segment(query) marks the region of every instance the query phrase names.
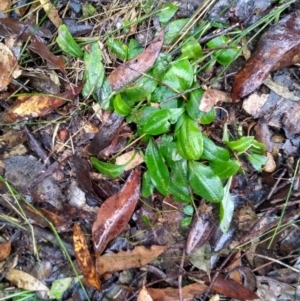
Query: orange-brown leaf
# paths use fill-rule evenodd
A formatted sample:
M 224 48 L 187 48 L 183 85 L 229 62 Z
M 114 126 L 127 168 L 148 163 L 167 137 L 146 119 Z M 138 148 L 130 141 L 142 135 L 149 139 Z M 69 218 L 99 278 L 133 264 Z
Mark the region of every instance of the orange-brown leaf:
M 129 176 L 122 189 L 116 194 L 107 199 L 99 209 L 97 216 L 92 228 L 92 232 L 94 247 L 96 255 L 100 255 L 104 250 L 108 242 L 120 234 L 128 223 L 133 213 L 137 203 L 139 197 L 140 191 L 140 182 L 141 172 L 138 167 L 137 169 L 133 170 Z
M 300 11 L 296 11 L 283 19 L 268 30 L 267 34 L 262 37 L 255 51 L 244 67 L 236 75 L 231 95 L 234 102 L 238 99 L 249 94 L 262 84 L 272 69 L 273 70 L 288 66 L 296 63 L 299 59 L 298 53 L 300 41 Z
M 101 286 L 98 275 L 97 276 L 96 270 L 92 261 L 88 247 L 85 240 L 84 235 L 81 230 L 79 225 L 78 224 L 74 224 L 74 229 L 73 238 L 75 255 L 78 263 L 78 265 L 86 280 L 89 284 L 99 290 L 100 290 Z
M 0 243 L 0 262 L 4 260 L 10 255 L 11 249 L 11 243 L 10 241 L 6 241 L 8 242 Z
M 151 246 L 151 248 L 147 248 L 143 246 L 138 246 L 133 249 L 134 250 L 120 251 L 117 253 L 108 253 L 101 256 L 97 258 L 96 268 L 98 273 L 102 275 L 105 273 L 111 273 L 123 270 L 132 268 L 136 268 L 144 266 L 156 258 L 168 248 L 165 246 Z
M 144 51 L 131 60 L 122 65 L 117 68 L 109 75 L 107 79 L 110 84 L 113 91 L 119 90 L 126 86 L 127 84 L 131 82 L 152 67 L 158 56 L 162 47 L 164 38 L 164 33 L 162 30 L 160 33 Z
M 179 299 L 179 293 L 178 288 L 165 288 L 161 289 L 151 288 L 147 288 L 148 291 L 154 301 L 178 301 Z M 198 295 L 203 294 L 207 288 L 207 286 L 203 284 L 197 283 L 193 283 L 182 288 L 182 300 L 185 301 L 190 301 L 194 300 L 194 297 Z
M 230 279 L 225 279 L 222 275 L 218 275 L 211 285 L 211 289 L 215 291 L 228 297 L 243 301 L 249 300 L 253 300 L 258 299 L 258 296 L 252 291 L 246 287 Z

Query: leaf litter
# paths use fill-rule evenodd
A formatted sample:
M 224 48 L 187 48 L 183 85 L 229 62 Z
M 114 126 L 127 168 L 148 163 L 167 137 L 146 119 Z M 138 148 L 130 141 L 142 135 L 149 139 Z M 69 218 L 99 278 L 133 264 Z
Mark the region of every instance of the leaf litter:
M 297 114 L 291 117 L 289 105 L 297 112 L 298 89 L 295 80 L 298 75 L 293 66 L 279 79 L 281 69 L 294 64 L 298 46 L 288 37 L 298 17 L 298 12 L 291 12 L 260 39 L 267 47 L 258 45 L 250 60 L 259 62 L 270 59 L 264 67 L 264 74 L 261 78 L 246 66 L 246 75 L 237 75 L 232 94 L 234 101 L 252 92 L 262 84 L 266 75 L 275 70 L 274 83 L 264 82 L 271 91 L 262 86 L 265 103 L 261 101 L 256 108 L 249 99 L 247 115 L 240 108 L 240 104 L 232 105 L 228 96 L 231 74 L 214 84 L 196 87 L 195 77 L 199 84 L 218 73 L 217 66 L 228 64 L 219 48 L 219 55 L 210 55 L 215 60 L 210 69 L 197 71 L 197 76 L 192 76 L 206 50 L 215 51 L 195 39 L 182 49 L 182 57 L 177 61 L 171 61 L 166 51 L 189 19 L 179 19 L 186 14 L 182 2 L 179 8 L 175 5 L 156 6 L 162 10 L 151 21 L 154 27 L 147 30 L 145 48 L 132 39 L 143 31 L 139 24 L 131 24 L 127 33 L 128 45 L 117 61 L 118 51 L 104 41 L 91 43 L 87 37 L 75 40 L 61 21 L 61 6 L 46 7 L 48 17 L 69 42 L 59 37 L 56 42 L 65 53 L 61 56 L 49 42 L 53 36 L 53 28 L 47 24 L 38 27 L 25 16 L 22 22 L 7 15 L 0 18 L 0 34 L 6 41 L 15 34 L 12 44 L 29 42 L 26 69 L 23 57 L 19 57 L 9 45 L 8 52 L 17 72 L 14 77 L 12 69 L 6 74 L 1 102 L 3 111 L 1 123 L 27 122 L 24 133 L 22 123 L 15 124 L 12 135 L 5 126 L 0 138 L 0 166 L 6 179 L 0 187 L 4 197 L 0 199 L 1 213 L 15 211 L 14 218 L 18 226 L 5 224 L 6 231 L 1 242 L 9 246 L 1 260 L 6 260 L 12 250 L 29 250 L 36 242 L 39 246 L 43 271 L 39 273 L 37 261 L 30 264 L 20 252 L 16 269 L 10 268 L 11 273 L 22 268 L 26 274 L 16 274 L 15 278 L 5 271 L 10 284 L 33 291 L 44 290 L 48 295 L 50 285 L 56 277 L 53 266 L 58 270 L 68 269 L 61 280 L 61 289 L 51 288 L 52 296 L 64 299 L 63 290 L 74 298 L 84 291 L 73 279 L 80 279 L 86 288 L 86 296 L 92 296 L 92 286 L 97 293 L 111 294 L 114 286 L 119 288 L 119 300 L 127 300 L 140 290 L 139 300 L 192 300 L 197 296 L 211 297 L 213 291 L 239 300 L 252 300 L 266 293 L 260 283 L 255 294 L 255 286 L 243 280 L 246 265 L 255 271 L 254 278 L 261 274 L 272 278 L 271 271 L 276 271 L 281 288 L 286 280 L 272 262 L 278 254 L 274 250 L 263 259 L 262 251 L 268 247 L 259 236 L 274 228 L 283 209 L 283 203 L 294 168 L 293 160 L 297 149 L 299 132 Z M 258 10 L 253 7 L 246 20 L 240 0 L 229 12 L 229 17 L 246 26 L 265 12 L 270 4 L 260 1 Z M 299 247 L 291 244 L 296 234 L 288 227 L 282 235 L 278 234 L 275 241 L 282 254 L 287 256 Z M 282 223 L 298 221 L 297 194 L 295 188 Z M 40 81 L 49 82 L 42 87 L 33 82 L 30 69 L 33 65 L 39 71 L 50 68 L 56 80 L 52 80 L 50 75 L 42 76 Z M 287 46 L 279 51 L 269 48 L 269 40 L 281 38 L 276 33 L 281 27 L 286 34 Z M 284 155 L 282 161 L 272 169 L 264 167 L 265 173 L 259 173 L 252 168 L 262 169 L 266 155 L 274 163 L 280 150 Z M 76 258 L 76 270 L 84 276 L 78 278 L 64 257 L 66 249 L 70 253 L 69 262 Z M 236 246 L 253 241 L 249 251 L 237 252 Z M 230 44 L 227 35 L 220 38 L 236 54 L 238 44 Z M 129 20 L 135 20 L 137 6 L 128 6 Z M 239 169 L 244 173 L 235 174 L 223 198 L 226 180 Z M 126 12 L 116 12 L 116 22 L 126 18 Z M 22 240 L 9 239 L 16 228 Z M 271 217 L 265 226 L 263 217 L 265 209 Z M 76 11 L 72 4 L 65 12 L 70 16 Z M 208 34 L 213 37 L 220 32 L 226 33 L 226 28 Z M 286 260 L 290 269 L 297 270 L 292 261 Z M 246 256 L 252 251 L 257 253 L 253 260 Z M 256 218 L 249 217 L 246 208 L 251 209 Z M 244 140 L 239 136 L 241 131 L 249 133 Z M 230 193 L 231 212 L 226 211 Z M 96 103 L 100 108 L 96 113 L 91 109 Z M 239 158 L 229 160 L 229 151 Z M 107 19 L 102 28 L 113 26 Z M 12 97 L 19 87 L 23 94 Z M 20 278 L 28 279 L 28 285 L 21 284 Z M 261 264 L 269 264 L 268 270 L 260 268 Z M 208 206 L 202 197 L 215 203 Z M 222 138 L 229 150 L 222 149 Z M 18 73 L 18 62 L 22 67 L 22 75 Z M 289 289 L 296 290 L 294 279 Z M 114 2 L 106 6 L 114 11 Z M 267 153 L 258 140 L 266 144 Z M 226 277 L 227 271 L 236 281 Z M 243 155 L 253 159 L 245 162 Z M 113 284 L 105 283 L 110 276 Z M 121 63 L 127 56 L 133 59 Z M 283 172 L 278 176 L 278 168 L 283 168 Z M 126 38 L 119 45 L 127 45 Z M 188 106 L 187 114 L 181 106 Z M 105 287 L 103 291 L 100 287 L 100 280 Z M 151 285 L 152 280 L 162 284 Z M 221 215 L 222 229 L 218 226 Z M 49 228 L 57 234 L 51 236 Z M 92 173 L 96 168 L 101 174 Z M 70 245 L 72 234 L 74 246 Z M 233 274 L 229 269 L 238 269 Z M 262 94 L 257 90 L 256 98 Z M 174 127 L 174 138 L 170 135 Z M 179 95 L 187 90 L 186 96 Z

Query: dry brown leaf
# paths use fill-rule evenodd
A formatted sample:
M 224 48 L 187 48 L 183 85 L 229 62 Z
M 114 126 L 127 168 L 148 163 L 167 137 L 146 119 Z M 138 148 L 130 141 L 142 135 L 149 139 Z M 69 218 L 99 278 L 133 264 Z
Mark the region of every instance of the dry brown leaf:
M 162 30 L 160 33 L 144 51 L 131 60 L 128 61 L 124 64 L 115 69 L 107 78 L 110 84 L 113 91 L 116 91 L 121 89 L 152 67 L 158 56 L 162 47 L 164 38 L 164 33 Z
M 300 20 L 300 11 L 298 10 L 290 14 L 271 27 L 265 35 L 261 38 L 255 51 L 244 67 L 237 74 L 235 78 L 231 95 L 234 102 L 238 99 L 249 94 L 262 84 L 272 69 L 275 70 L 289 66 L 298 62 L 300 58 L 299 54 L 300 46 L 300 28 L 299 24 Z
M 49 295 L 49 291 L 48 287 L 41 282 L 39 280 L 25 272 L 15 269 L 11 269 L 5 277 L 11 282 L 19 288 L 25 289 L 31 291 L 35 291 L 44 292 L 44 294 L 48 296 Z
M 179 293 L 178 288 L 165 288 L 161 289 L 151 288 L 147 288 L 147 289 L 153 300 L 154 301 L 178 301 L 179 299 Z M 193 283 L 182 288 L 182 301 L 190 301 L 194 300 L 194 297 L 198 295 L 202 294 L 206 291 L 207 287 L 206 285 L 198 283 Z
M 140 188 L 141 172 L 139 167 L 131 172 L 122 189 L 116 194 L 107 199 L 99 209 L 97 216 L 92 228 L 93 243 L 96 255 L 100 255 L 104 250 L 108 242 L 120 234 L 128 223 L 133 213 L 140 195 Z
M 0 11 L 4 12 L 4 11 L 8 10 L 11 6 L 11 0 L 1 0 L 0 3 Z
M 4 260 L 10 255 L 11 249 L 11 243 L 10 241 L 6 241 L 8 242 L 0 243 L 0 262 Z
M 47 94 L 27 95 L 19 96 L 13 105 L 6 110 L 4 118 L 4 122 L 13 122 L 23 120 L 25 119 L 38 117 L 46 115 L 50 113 L 55 109 L 59 107 L 64 104 L 67 100 L 72 98 L 80 92 L 82 88 L 82 85 L 80 86 L 55 96 Z
M 212 108 L 218 101 L 225 102 L 231 102 L 231 100 L 230 96 L 226 93 L 222 91 L 215 89 L 207 89 L 204 93 L 201 99 L 199 107 L 199 110 L 205 112 L 209 112 Z
M 120 251 L 117 253 L 108 253 L 101 256 L 97 258 L 96 268 L 98 273 L 102 275 L 105 273 L 111 273 L 123 270 L 132 268 L 136 268 L 144 266 L 156 258 L 168 248 L 165 246 L 151 246 L 151 248 L 147 248 L 143 246 L 138 246 L 133 249 L 134 250 Z
M 273 156 L 270 152 L 267 152 L 266 155 L 268 159 L 268 160 L 263 169 L 266 172 L 271 173 L 275 171 L 276 169 L 276 163 Z
M 137 296 L 137 301 L 153 301 L 153 300 L 146 288 L 144 284 L 143 285 L 143 286 L 139 293 L 138 298 Z
M 40 0 L 41 5 L 48 16 L 48 17 L 55 26 L 58 27 L 62 24 L 62 21 L 58 14 L 58 10 L 55 7 L 53 3 L 52 3 L 48 0 Z
M 96 289 L 100 290 L 101 286 L 99 279 L 99 277 L 96 272 L 96 270 L 92 261 L 88 247 L 85 240 L 84 235 L 81 230 L 79 225 L 75 223 L 74 225 L 74 229 L 73 238 L 75 255 L 80 269 L 84 276 L 86 280 L 91 286 L 96 288 Z
M 16 59 L 12 52 L 5 44 L 1 43 L 0 44 L 0 91 L 1 91 L 6 88 L 13 78 L 13 73 L 18 70 L 18 64 Z

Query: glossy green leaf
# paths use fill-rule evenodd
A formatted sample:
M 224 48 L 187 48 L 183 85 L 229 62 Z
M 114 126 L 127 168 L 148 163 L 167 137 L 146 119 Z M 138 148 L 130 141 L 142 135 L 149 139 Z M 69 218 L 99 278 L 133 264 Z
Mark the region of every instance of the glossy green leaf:
M 266 150 L 266 145 L 257 141 L 258 140 L 254 140 L 250 148 L 251 151 L 259 154 L 264 154 Z
M 189 18 L 185 18 L 183 19 L 178 19 L 173 21 L 168 24 L 167 29 L 165 33 L 164 40 L 164 45 L 169 45 L 177 39 L 180 34 L 182 30 L 186 24 L 190 19 Z
M 203 152 L 201 157 L 202 159 L 211 160 L 221 160 L 225 161 L 229 160 L 230 156 L 229 152 L 223 148 L 222 147 L 218 147 L 212 140 L 207 137 L 208 136 L 203 135 Z
M 157 148 L 151 138 L 150 140 L 147 147 L 145 155 L 145 162 L 154 185 L 156 188 L 162 195 L 166 196 L 168 193 L 169 186 L 170 182 L 170 178 L 168 169 L 160 153 L 159 153 Z
M 226 143 L 229 148 L 233 151 L 238 152 L 236 153 L 240 154 L 246 151 L 250 148 L 253 143 L 254 139 L 254 136 L 247 136 L 240 138 L 241 139 L 235 141 L 231 141 Z
M 176 144 L 177 150 L 180 155 L 184 158 L 190 160 L 197 160 L 201 157 L 203 150 L 203 143 L 202 134 L 198 126 L 196 121 L 190 118 L 187 114 L 183 114 L 181 118 L 183 119 L 181 126 L 177 129 L 175 134 L 177 139 Z M 181 122 L 181 120 L 178 121 Z
M 122 116 L 126 116 L 131 113 L 131 109 L 125 101 L 124 102 L 120 94 L 117 94 L 114 98 L 113 103 L 114 109 L 117 113 L 118 115 Z
M 199 107 L 201 99 L 204 93 L 204 90 L 202 89 L 198 89 L 193 91 L 190 93 L 189 99 L 186 105 L 186 108 L 187 112 L 192 119 L 195 119 L 199 117 L 201 112 L 200 113 Z
M 172 57 L 170 54 L 164 53 L 160 53 L 152 69 L 152 74 L 155 79 L 160 80 L 162 79 L 162 77 L 169 67 L 171 60 L 172 62 Z
M 83 52 L 73 38 L 68 29 L 66 25 L 62 24 L 64 25 L 60 25 L 58 29 L 58 35 L 56 41 L 60 48 L 65 52 L 75 57 L 77 57 L 82 58 L 84 54 Z
M 147 77 L 144 77 L 139 80 L 135 84 L 128 88 L 124 91 L 121 94 L 124 100 L 126 100 L 128 103 L 133 104 L 140 101 L 145 99 L 154 91 L 157 86 L 157 81 Z
M 178 9 L 178 6 L 175 5 L 171 3 L 164 3 L 161 8 L 159 13 L 156 14 L 159 19 L 160 22 L 165 23 L 166 23 L 171 19 Z
M 106 41 L 106 43 L 107 47 L 114 53 L 118 56 L 118 58 L 124 61 L 128 60 L 127 59 L 128 51 L 128 46 L 122 42 L 118 40 L 111 38 Z
M 202 49 L 199 43 L 196 39 L 192 38 L 190 39 L 182 45 L 181 50 L 181 54 L 182 52 L 181 58 L 194 59 L 198 59 L 204 56 L 203 55 Z
M 189 61 L 185 59 L 181 59 L 183 60 L 177 61 L 171 65 L 171 66 L 162 78 L 162 81 L 167 85 L 174 88 L 175 89 L 180 92 L 182 92 L 190 88 L 192 84 L 194 75 L 192 66 L 191 65 Z
M 240 168 L 240 164 L 235 160 L 231 160 L 225 161 L 218 159 L 214 159 L 216 160 L 211 161 L 209 165 L 217 176 L 218 176 L 222 179 L 225 179 L 230 177 L 237 173 Z
M 229 228 L 231 223 L 234 210 L 234 203 L 232 199 L 230 194 L 230 190 L 231 182 L 232 178 L 230 178 L 224 188 L 224 195 L 221 202 L 220 207 L 220 228 L 224 234 L 225 233 L 227 232 Z
M 200 124 L 207 125 L 212 123 L 215 120 L 216 114 L 214 106 L 209 112 L 204 112 L 200 111 L 199 118 L 199 120 Z
M 214 56 L 219 63 L 223 65 L 227 65 L 231 63 L 235 59 L 239 52 L 239 50 L 236 45 L 230 45 L 228 44 L 229 40 L 230 39 L 224 36 L 220 36 L 213 39 L 207 43 L 208 48 L 213 48 L 228 47 L 234 46 L 231 48 L 218 50 L 214 52 Z
M 187 165 L 187 160 L 179 160 L 177 161 L 173 161 L 171 167 L 171 181 L 177 185 L 180 186 L 187 186 L 188 184 L 188 180 L 187 176 L 188 172 Z
M 179 186 L 174 183 L 171 180 L 170 182 L 169 189 L 169 193 L 171 193 L 175 201 L 182 203 L 190 203 L 192 202 L 192 198 L 191 193 L 188 187 L 186 186 Z
M 126 165 L 119 165 L 103 162 L 94 157 L 91 157 L 91 162 L 93 167 L 99 172 L 105 175 L 107 175 L 113 178 L 115 178 L 119 176 L 124 172 Z
M 111 87 L 107 79 L 104 77 L 103 83 L 100 90 L 96 91 L 96 93 L 98 102 L 101 104 L 101 109 L 106 109 L 110 108 L 110 101 L 114 94 L 112 91 Z
M 170 111 L 167 109 L 163 109 L 158 111 L 151 114 L 147 119 L 143 127 L 143 131 L 147 134 L 152 135 L 158 135 L 164 133 L 169 130 L 170 126 L 169 117 L 170 119 Z
M 96 41 L 90 45 L 90 52 L 86 51 L 84 53 L 85 73 L 84 71 L 85 84 L 82 90 L 82 94 L 84 97 L 88 97 L 99 89 L 100 89 L 103 83 L 104 77 L 104 67 L 102 63 L 102 53 L 100 49 L 99 45 Z
M 247 157 L 252 166 L 258 171 L 262 171 L 262 166 L 266 164 L 268 160 L 269 159 L 265 156 L 257 154 L 248 154 Z
M 144 48 L 134 39 L 130 39 L 128 46 L 128 55 L 127 59 L 130 60 L 135 57 L 142 52 L 143 52 Z
M 167 99 L 176 95 L 177 93 L 169 88 L 165 86 L 158 86 L 153 92 L 151 96 L 151 100 L 152 102 L 156 102 L 160 103 L 166 99 Z
M 202 197 L 208 201 L 215 202 L 219 202 L 223 199 L 224 192 L 220 178 L 217 176 L 215 174 L 211 168 L 200 163 L 195 161 L 188 161 L 188 175 L 190 184 L 196 194 Z
M 151 223 L 149 219 L 146 215 L 143 215 L 141 218 L 141 219 L 146 226 L 151 226 Z
M 187 217 L 183 218 L 180 222 L 182 228 L 186 228 L 190 225 L 192 221 L 192 217 Z
M 142 196 L 146 198 L 152 195 L 154 190 L 154 186 L 151 180 L 150 174 L 147 170 L 146 172 L 144 172 L 142 180 L 142 190 L 141 192 Z
M 194 213 L 194 207 L 191 205 L 187 205 L 183 208 L 183 212 L 187 215 L 188 215 L 192 216 Z

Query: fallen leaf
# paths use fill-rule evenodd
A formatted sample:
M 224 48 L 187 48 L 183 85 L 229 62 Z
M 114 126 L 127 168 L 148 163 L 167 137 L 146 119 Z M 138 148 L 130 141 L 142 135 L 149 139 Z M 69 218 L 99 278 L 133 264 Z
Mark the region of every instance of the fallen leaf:
M 187 254 L 188 254 L 192 253 L 195 248 L 198 248 L 204 245 L 210 238 L 214 233 L 216 229 L 216 227 L 213 222 L 207 219 L 205 219 L 200 216 L 198 217 L 196 216 L 192 224 L 188 237 L 186 246 L 186 250 Z
M 12 52 L 5 44 L 1 43 L 0 44 L 0 91 L 4 90 L 12 80 L 13 78 L 13 73 L 18 70 L 18 64 L 16 59 Z
M 117 253 L 113 253 L 113 252 L 105 254 L 97 258 L 96 268 L 98 273 L 102 275 L 106 273 L 111 273 L 132 268 L 136 268 L 144 266 L 155 259 L 168 248 L 165 246 L 151 246 L 151 248 L 147 248 L 144 246 L 138 246 L 133 249 L 134 250 L 120 251 Z
M 107 199 L 99 209 L 97 216 L 92 228 L 92 234 L 94 247 L 96 255 L 100 255 L 104 250 L 108 242 L 120 234 L 128 223 L 133 213 L 139 198 L 140 190 L 140 184 L 141 172 L 139 167 L 131 172 L 122 189 L 116 194 Z
M 147 288 L 148 291 L 154 301 L 178 301 L 179 299 L 179 293 L 178 288 L 164 288 L 160 289 L 154 288 Z M 190 301 L 194 300 L 194 297 L 198 295 L 202 294 L 206 291 L 207 287 L 206 285 L 198 283 L 193 283 L 182 288 L 182 301 Z
M 231 97 L 225 92 L 215 89 L 207 89 L 204 93 L 201 99 L 199 107 L 199 110 L 205 112 L 209 112 L 212 108 L 218 101 L 225 102 L 231 102 Z
M 4 11 L 9 9 L 11 6 L 11 0 L 1 0 L 0 5 L 0 11 L 4 12 Z
M 144 162 L 144 160 L 142 156 L 137 152 L 134 150 L 127 152 L 116 158 L 116 162 L 114 162 L 118 165 L 122 165 L 126 164 L 125 171 L 130 170 Z
M 220 273 L 214 280 L 214 281 L 210 284 L 210 281 L 205 281 L 206 286 L 207 285 L 211 284 L 210 285 L 210 288 L 216 292 L 224 295 L 230 298 L 232 298 L 244 301 L 247 300 L 253 300 L 258 299 L 258 296 L 252 291 L 246 287 L 230 279 L 225 279 Z
M 11 242 L 9 241 L 1 243 L 0 244 L 0 262 L 4 260 L 10 255 L 11 249 Z
M 25 289 L 31 291 L 36 291 L 43 292 L 47 296 L 49 295 L 49 291 L 48 287 L 41 282 L 39 280 L 25 272 L 15 269 L 11 269 L 5 277 L 11 282 L 19 288 Z
M 6 110 L 4 118 L 4 122 L 13 122 L 22 120 L 30 118 L 34 118 L 46 115 L 50 113 L 55 109 L 63 105 L 66 101 L 75 96 L 81 91 L 83 85 L 81 85 L 73 89 L 67 91 L 56 96 L 48 94 L 41 94 L 31 95 L 33 94 L 19 96 L 13 105 Z
M 107 78 L 112 90 L 116 91 L 121 89 L 148 70 L 148 69 L 152 67 L 158 56 L 162 47 L 164 38 L 164 33 L 162 30 L 160 33 L 143 52 L 131 60 L 127 61 L 125 64 L 121 65 L 114 70 Z
M 144 284 L 142 288 L 143 289 L 141 289 L 137 298 L 137 301 L 153 301 L 153 300 L 146 288 Z
M 300 46 L 300 28 L 299 24 L 300 20 L 300 11 L 295 11 L 271 27 L 265 35 L 260 40 L 256 49 L 246 64 L 237 74 L 235 78 L 231 94 L 233 102 L 240 98 L 249 94 L 262 84 L 270 72 L 270 71 L 289 66 L 299 61 L 300 57 L 298 54 Z
M 79 225 L 75 223 L 74 226 L 73 240 L 74 244 L 74 248 L 76 259 L 80 269 L 84 276 L 87 282 L 93 287 L 99 290 L 100 290 L 101 286 L 99 279 L 99 277 L 96 272 L 87 244 L 85 240 L 83 232 L 81 230 Z
M 52 54 L 50 50 L 49 50 L 41 37 L 36 36 L 32 36 L 30 44 L 29 43 L 28 48 L 32 51 L 36 53 L 41 57 L 50 62 L 56 66 L 64 73 L 66 73 L 64 60 L 62 56 L 56 56 Z
M 267 101 L 269 96 L 268 94 L 262 94 L 254 93 L 250 95 L 243 101 L 243 109 L 249 114 L 253 116 L 256 116 L 260 111 L 263 106 Z
M 270 173 L 274 172 L 276 169 L 276 163 L 273 156 L 270 152 L 267 152 L 266 155 L 268 159 L 268 160 L 264 167 L 263 168 L 264 171 Z
M 108 146 L 115 136 L 119 131 L 119 129 L 124 119 L 124 118 L 120 116 L 116 113 L 112 113 L 109 117 L 109 118 L 104 124 L 99 131 L 95 136 L 90 144 L 88 145 L 87 150 L 90 155 L 97 155 Z
M 55 26 L 58 27 L 62 24 L 62 21 L 58 14 L 58 10 L 55 7 L 53 3 L 52 3 L 48 0 L 40 0 L 41 5 L 46 13 L 48 17 Z

